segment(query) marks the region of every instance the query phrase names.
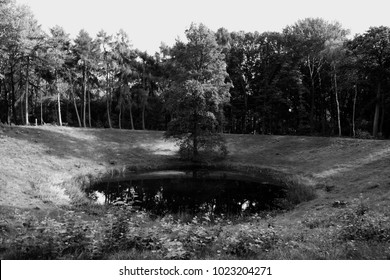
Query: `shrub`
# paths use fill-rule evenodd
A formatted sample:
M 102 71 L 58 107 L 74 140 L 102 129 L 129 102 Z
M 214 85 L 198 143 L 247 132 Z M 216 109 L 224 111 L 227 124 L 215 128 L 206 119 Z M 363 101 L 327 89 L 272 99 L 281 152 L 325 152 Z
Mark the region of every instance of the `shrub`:
M 378 213 L 366 212 L 362 214 L 359 209 L 348 209 L 350 210 L 343 214 L 340 218 L 343 223 L 339 233 L 339 238 L 342 240 L 367 241 L 386 242 L 390 242 L 390 222 L 389 218 L 383 215 Z
M 77 217 L 73 217 L 73 211 L 65 212 L 63 223 L 47 217 L 40 221 L 35 217 L 29 214 L 18 214 L 17 217 L 19 224 L 15 238 L 6 240 L 4 248 L 8 250 L 6 257 L 12 259 L 50 259 L 73 258 L 82 258 L 88 254 L 89 246 L 92 236 L 87 234 L 91 231 L 88 223 L 81 222 Z
M 220 240 L 223 252 L 228 255 L 235 255 L 239 257 L 253 257 L 259 254 L 261 254 L 270 250 L 276 245 L 279 239 L 275 232 L 273 228 L 263 228 L 258 225 L 245 224 L 241 224 L 236 226 L 230 227 L 225 227 L 222 232 L 220 236 Z
M 179 154 L 181 158 L 187 160 L 200 161 L 204 162 L 221 159 L 225 158 L 228 154 L 227 146 L 224 139 L 222 135 L 215 133 L 216 134 L 204 135 L 198 136 L 198 145 L 197 149 L 198 153 L 197 157 L 195 159 L 194 154 L 193 139 L 189 136 L 178 141 L 179 149 Z
M 356 138 L 363 139 L 374 139 L 374 137 L 367 131 L 362 130 L 358 129 L 357 128 L 355 135 Z
M 184 222 L 169 215 L 162 218 L 151 219 L 148 213 L 133 210 L 130 206 L 121 206 L 109 207 L 95 220 L 73 211 L 65 211 L 59 220 L 46 217 L 40 220 L 30 213 L 16 213 L 16 223 L 15 234 L 2 230 L 0 238 L 0 251 L 2 259 L 121 259 L 223 259 L 274 258 L 278 259 L 293 258 L 311 259 L 336 258 L 365 258 L 364 251 L 369 249 L 370 258 L 390 256 L 390 251 L 386 249 L 390 243 L 390 224 L 389 217 L 370 210 L 362 198 L 348 203 L 345 208 L 329 208 L 334 211 L 325 215 L 312 213 L 302 219 L 303 227 L 298 223 L 296 228 L 282 228 L 268 215 L 264 217 L 257 215 L 238 217 L 234 219 L 207 213 Z

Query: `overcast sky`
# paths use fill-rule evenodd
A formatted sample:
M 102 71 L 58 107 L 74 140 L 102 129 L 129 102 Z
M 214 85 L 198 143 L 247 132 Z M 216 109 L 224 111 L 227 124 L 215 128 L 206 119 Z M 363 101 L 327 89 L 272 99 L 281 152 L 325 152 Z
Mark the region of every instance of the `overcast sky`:
M 62 26 L 74 39 L 81 29 L 85 29 L 93 38 L 101 28 L 112 35 L 122 28 L 127 32 L 134 48 L 148 51 L 150 55 L 159 50 L 162 41 L 171 46 L 178 37 L 184 38 L 184 31 L 192 22 L 203 23 L 215 32 L 219 27 L 224 27 L 231 31 L 238 31 L 243 30 L 248 32 L 281 31 L 285 26 L 293 24 L 298 20 L 308 17 L 321 17 L 329 21 L 339 20 L 343 27 L 350 30 L 352 35 L 364 33 L 371 26 L 390 25 L 390 0 L 367 0 L 363 1 L 327 0 L 319 1 L 313 0 L 207 0 L 90 0 L 15 0 L 19 3 L 30 6 L 36 18 L 45 30 L 56 25 Z

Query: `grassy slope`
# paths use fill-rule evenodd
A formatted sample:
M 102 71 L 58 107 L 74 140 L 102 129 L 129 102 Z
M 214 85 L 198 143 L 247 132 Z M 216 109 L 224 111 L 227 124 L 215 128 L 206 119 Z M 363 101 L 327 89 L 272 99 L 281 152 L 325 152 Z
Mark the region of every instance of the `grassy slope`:
M 175 146 L 171 143 L 167 143 L 161 138 L 162 134 L 157 132 L 133 132 L 114 130 L 83 129 L 52 127 L 20 127 L 3 129 L 0 135 L 0 205 L 12 206 L 25 208 L 41 207 L 46 208 L 54 205 L 65 205 L 70 201 L 67 197 L 61 194 L 62 189 L 57 187 L 63 183 L 81 175 L 104 173 L 113 168 L 120 169 L 125 166 L 147 166 L 152 167 L 166 162 L 170 158 L 166 155 Z
M 7 209 L 40 209 L 40 211 L 53 211 L 61 205 L 70 205 L 70 200 L 61 186 L 77 177 L 90 174 L 97 177 L 113 169 L 120 170 L 124 168 L 157 168 L 177 164 L 175 153 L 177 149 L 173 142 L 165 141 L 162 132 L 90 129 L 45 126 L 47 127 L 0 127 L 0 209 L 4 215 Z M 362 192 L 369 205 L 381 212 L 387 212 L 390 199 L 390 141 L 380 141 L 333 138 L 281 136 L 241 135 L 226 135 L 230 153 L 224 164 L 242 169 L 249 166 L 270 169 L 291 175 L 305 183 L 313 185 L 319 195 L 315 200 L 301 205 L 295 210 L 279 218 L 279 224 L 295 224 L 294 217 L 300 218 L 306 213 L 314 210 L 325 215 L 332 209 L 331 205 L 336 200 L 351 200 L 358 197 Z

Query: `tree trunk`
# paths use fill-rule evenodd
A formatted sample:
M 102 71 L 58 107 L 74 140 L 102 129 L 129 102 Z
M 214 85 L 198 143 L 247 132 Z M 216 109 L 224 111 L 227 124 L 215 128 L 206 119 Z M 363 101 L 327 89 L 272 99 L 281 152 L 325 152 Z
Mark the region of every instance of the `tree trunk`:
M 4 100 L 6 107 L 6 120 L 7 124 L 10 124 L 10 115 L 9 98 L 9 94 L 6 88 L 6 82 L 0 81 L 0 97 L 1 95 L 1 85 L 3 85 L 4 91 L 4 96 L 5 100 Z
M 352 119 L 353 133 L 353 137 L 357 136 L 356 135 L 355 124 L 355 119 L 356 105 L 357 97 L 358 89 L 357 91 L 357 86 L 355 83 L 355 93 L 353 103 L 353 114 Z
M 6 106 L 7 110 L 6 114 L 6 118 L 8 121 L 8 96 L 6 91 L 5 90 L 4 97 L 4 102 Z M 1 98 L 2 87 L 3 83 L 1 78 L 0 80 L 0 96 Z
M 380 130 L 379 130 L 383 137 L 383 130 L 385 118 L 385 99 L 383 94 L 382 93 L 381 102 L 381 106 L 382 108 L 381 115 Z
M 145 130 L 145 114 L 146 102 L 143 102 L 142 109 L 142 130 Z
M 310 91 L 311 97 L 310 116 L 309 114 L 310 122 L 310 131 L 311 135 L 314 131 L 315 127 L 314 119 L 315 103 L 315 90 L 314 71 L 314 65 L 311 65 L 310 55 L 309 57 L 308 55 L 307 62 L 307 63 L 310 75 L 311 86 Z
M 91 100 L 90 96 L 90 92 L 88 89 L 88 114 L 89 126 L 91 129 L 91 108 L 90 103 L 91 102 L 90 98 Z
M 247 133 L 247 124 L 248 108 L 248 96 L 246 92 L 246 89 L 244 89 L 244 107 L 243 124 L 242 133 Z
M 40 81 L 39 83 L 40 78 L 38 75 L 37 77 L 35 90 L 34 93 L 35 91 L 33 106 L 33 114 L 35 117 L 35 126 L 37 126 L 37 120 L 36 116 L 38 115 L 37 110 L 38 99 L 39 91 L 39 85 Z
M 112 109 L 112 96 L 113 90 L 111 87 L 109 94 L 109 110 L 111 113 Z M 114 85 L 114 75 L 111 75 L 111 83 L 109 84 Z
M 28 101 L 29 93 L 28 95 L 29 87 L 29 73 L 30 59 L 28 55 L 27 57 L 26 75 L 26 77 L 25 100 L 25 124 L 28 125 L 29 125 L 29 121 L 28 106 Z
M 107 116 L 108 120 L 109 128 L 112 128 L 112 123 L 111 121 L 110 108 L 109 93 L 107 93 Z
M 266 110 L 267 112 L 266 107 L 266 98 L 265 93 L 264 91 L 263 106 L 263 111 L 262 126 L 262 135 L 265 135 L 266 133 Z
M 132 104 L 130 96 L 128 99 L 129 99 L 129 104 L 130 120 L 131 130 L 134 130 L 134 125 L 132 113 Z
M 381 101 L 381 84 L 379 81 L 377 87 L 376 101 L 375 112 L 373 126 L 373 136 L 376 138 L 378 135 L 379 121 L 379 117 Z
M 335 95 L 337 111 L 337 115 L 338 127 L 339 137 L 343 136 L 342 135 L 341 127 L 340 114 L 340 108 L 338 95 L 337 78 L 336 69 L 334 65 L 334 85 Z
M 80 127 L 82 127 L 81 121 L 78 110 L 74 94 L 73 89 L 73 84 L 72 86 L 72 94 L 74 106 L 76 113 L 79 126 Z
M 143 62 L 143 76 L 142 80 L 143 90 L 141 93 L 142 103 L 142 130 L 145 130 L 145 109 L 147 100 L 149 93 L 147 89 L 147 81 L 145 73 L 145 62 Z M 147 90 L 147 94 L 146 92 Z
M 106 80 L 107 86 L 106 90 L 107 106 L 107 116 L 108 120 L 109 128 L 112 128 L 112 125 L 110 111 L 110 91 L 109 74 L 108 69 L 109 67 L 107 62 L 106 64 Z
M 21 122 L 19 123 L 23 124 L 24 116 L 24 109 L 22 100 L 20 100 L 20 108 L 19 106 L 20 110 L 20 116 Z M 24 92 L 23 95 L 22 94 L 21 98 L 24 98 Z
M 6 106 L 7 110 L 6 115 L 6 119 L 8 119 L 8 98 L 7 93 L 5 90 L 4 97 L 4 102 Z M 3 83 L 1 77 L 0 80 L 0 98 L 2 94 L 2 87 Z
M 15 96 L 15 90 L 14 73 L 14 69 L 12 65 L 11 64 L 11 69 L 10 74 L 11 78 L 10 83 L 11 81 L 11 114 L 10 121 L 11 119 L 10 125 L 12 124 L 12 120 L 16 125 L 16 114 L 15 101 L 16 103 Z
M 310 132 L 313 133 L 314 131 L 314 108 L 315 104 L 314 91 L 314 81 L 315 80 L 311 79 L 311 99 L 310 114 L 309 116 L 310 120 Z
M 122 105 L 120 102 L 119 107 L 119 129 L 122 129 L 121 123 L 122 115 Z
M 61 104 L 60 93 L 57 88 L 57 99 L 58 107 L 57 105 L 58 109 L 58 117 L 59 125 L 62 126 L 62 122 L 61 109 Z
M 55 90 L 57 93 L 57 100 L 58 106 L 57 104 L 58 110 L 58 117 L 59 125 L 62 126 L 62 122 L 61 109 L 61 100 L 60 93 L 57 86 L 57 73 L 56 71 L 55 78 Z
M 224 133 L 225 131 L 225 117 L 224 112 L 222 106 L 220 106 L 219 111 L 219 122 L 220 122 L 218 131 L 220 132 L 218 133 Z
M 12 107 L 12 102 L 10 100 L 10 95 L 6 88 L 6 84 L 4 81 L 4 87 L 6 92 L 7 98 L 7 121 L 8 125 L 11 125 Z
M 83 72 L 83 126 L 84 128 L 88 127 L 86 125 L 86 66 L 84 61 Z
M 197 112 L 194 112 L 194 123 L 193 140 L 193 161 L 196 161 L 198 158 L 199 151 L 198 150 L 198 123 L 197 125 L 198 120 L 197 116 Z
M 76 101 L 74 91 L 74 87 L 73 80 L 71 75 L 72 74 L 68 72 L 70 83 L 71 81 L 71 93 L 72 97 L 75 110 L 79 126 L 80 127 L 82 126 L 80 116 L 78 110 Z
M 37 81 L 36 94 L 36 105 L 38 102 L 38 95 L 39 93 L 40 113 L 40 123 L 42 126 L 43 122 L 42 104 L 42 91 L 40 85 L 41 79 L 38 75 L 37 77 Z M 35 114 L 38 115 L 38 113 Z
M 40 122 L 42 126 L 44 124 L 43 117 L 43 101 L 42 90 L 40 90 L 40 120 L 42 122 Z

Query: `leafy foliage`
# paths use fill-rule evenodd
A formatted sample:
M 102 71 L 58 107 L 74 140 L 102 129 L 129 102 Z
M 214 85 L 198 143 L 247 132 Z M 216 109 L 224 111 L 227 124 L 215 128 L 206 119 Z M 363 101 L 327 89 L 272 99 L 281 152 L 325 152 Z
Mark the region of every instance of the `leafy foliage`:
M 171 52 L 173 58 L 171 62 L 174 67 L 170 77 L 173 81 L 173 85 L 168 90 L 168 106 L 173 117 L 168 127 L 166 137 L 173 137 L 179 139 L 180 153 L 182 156 L 196 161 L 200 159 L 199 155 L 199 151 L 204 151 L 205 153 L 216 152 L 214 148 L 217 148 L 223 157 L 226 153 L 226 147 L 221 136 L 217 136 L 218 129 L 221 125 L 222 108 L 223 104 L 227 102 L 229 97 L 229 85 L 224 82 L 227 76 L 225 63 L 220 49 L 217 44 L 214 33 L 202 24 L 198 26 L 193 24 L 186 32 L 188 43 L 178 42 Z
M 339 238 L 346 241 L 365 241 L 388 242 L 390 241 L 390 222 L 389 218 L 384 215 L 373 214 L 364 203 L 361 198 L 355 206 L 351 207 L 344 212 L 340 217 L 340 219 L 344 225 L 340 231 Z
M 196 160 L 207 154 L 200 143 L 219 143 L 213 150 L 215 154 L 224 155 L 220 149 L 224 143 L 209 136 L 218 132 L 276 134 L 298 134 L 356 136 L 356 130 L 369 131 L 374 138 L 388 138 L 390 134 L 388 109 L 389 105 L 389 26 L 373 27 L 352 39 L 346 37 L 348 31 L 337 22 L 330 22 L 320 18 L 304 18 L 288 26 L 281 32 L 230 32 L 222 27 L 215 33 L 202 24 L 192 24 L 185 32 L 187 42 L 177 41 L 174 46 L 162 45 L 159 53 L 151 55 L 133 48 L 130 43 L 131 39 L 123 30 L 112 36 L 102 30 L 94 37 L 81 30 L 76 38 L 71 39 L 60 26 L 51 27 L 49 34 L 44 34 L 29 8 L 17 4 L 14 0 L 2 1 L 0 9 L 0 87 L 0 121 L 10 124 L 29 124 L 39 120 L 38 124 L 51 123 L 79 126 L 137 129 L 170 130 L 170 137 L 188 138 L 179 144 L 183 149 L 183 154 Z M 195 110 L 189 112 L 185 107 L 194 102 L 182 102 L 179 96 L 195 92 L 204 99 Z M 182 121 L 193 124 L 180 127 L 173 123 Z M 201 135 L 206 126 L 207 133 Z
M 383 258 L 390 257 L 390 251 L 383 250 L 390 244 L 390 221 L 388 216 L 374 213 L 365 205 L 363 197 L 349 203 L 332 214 L 325 216 L 312 213 L 302 219 L 302 228 L 284 228 L 276 224 L 271 215 L 228 218 L 205 213 L 185 222 L 170 215 L 155 219 L 150 218 L 147 213 L 135 211 L 129 206 L 117 206 L 101 210 L 102 216 L 94 219 L 89 218 L 83 213 L 66 211 L 60 220 L 47 217 L 39 220 L 32 213 L 17 213 L 18 226 L 14 234 L 6 230 L 1 231 L 1 257 L 7 259 L 105 259 L 109 258 L 138 259 L 148 258 L 157 259 L 247 259 L 255 258 L 282 259 L 290 258 L 297 259 L 342 259 Z

